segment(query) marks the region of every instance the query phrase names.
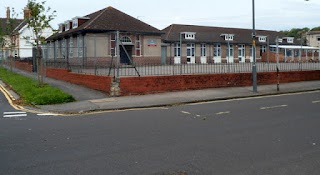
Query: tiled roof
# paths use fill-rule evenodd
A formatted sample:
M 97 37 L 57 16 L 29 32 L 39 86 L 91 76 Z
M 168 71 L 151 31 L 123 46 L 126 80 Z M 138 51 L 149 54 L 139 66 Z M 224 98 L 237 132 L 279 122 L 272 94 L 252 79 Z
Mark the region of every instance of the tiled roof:
M 12 31 L 7 31 L 8 27 L 7 29 L 8 24 L 7 22 L 7 18 L 0 18 L 0 24 L 1 32 L 5 34 L 8 34 Z M 10 30 L 14 30 L 19 24 L 23 22 L 23 19 L 11 19 L 14 21 L 13 24 L 12 29 Z
M 161 31 L 139 20 L 120 11 L 110 6 L 108 7 L 88 15 L 84 16 L 90 18 L 89 20 L 80 26 L 74 29 L 69 30 L 61 33 L 57 33 L 48 38 L 48 40 L 53 40 L 64 37 L 64 36 L 79 32 L 90 32 L 94 31 L 99 32 L 114 31 L 127 32 L 131 32 L 151 34 L 162 35 Z
M 252 42 L 252 29 L 229 28 L 220 27 L 198 26 L 194 25 L 189 25 L 173 24 L 162 30 L 162 31 L 166 33 L 166 34 L 162 36 L 162 38 L 165 42 L 179 42 L 180 38 L 180 32 L 195 32 L 196 34 L 195 40 L 192 40 L 192 42 L 201 43 L 226 43 L 227 41 L 226 42 L 222 36 L 221 38 L 221 34 L 234 34 L 234 40 L 229 42 L 232 44 L 232 43 L 239 44 L 251 44 Z M 284 35 L 279 32 L 275 31 L 261 30 L 256 30 L 256 36 L 267 36 L 270 42 L 270 44 L 275 44 L 276 39 L 277 35 L 280 38 L 285 37 Z
M 14 34 L 18 34 L 19 30 L 23 28 L 23 27 L 27 25 L 27 20 L 22 20 L 24 21 L 20 22 L 19 26 L 18 24 L 17 27 L 13 30 Z

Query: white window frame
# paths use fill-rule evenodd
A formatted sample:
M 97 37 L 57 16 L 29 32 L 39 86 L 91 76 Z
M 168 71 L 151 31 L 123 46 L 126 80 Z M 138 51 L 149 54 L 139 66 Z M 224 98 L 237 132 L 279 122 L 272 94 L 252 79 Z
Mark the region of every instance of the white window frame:
M 206 57 L 206 44 L 201 44 L 201 57 Z
M 85 57 L 84 56 L 83 37 L 82 35 L 78 35 L 77 38 L 78 53 L 78 57 L 81 58 Z
M 228 58 L 228 50 L 229 52 L 229 57 L 233 57 L 234 55 L 234 49 L 232 43 L 231 45 L 230 43 L 228 48 L 228 44 L 226 50 L 227 51 L 227 55 L 226 55 Z
M 267 41 L 267 37 L 265 36 L 259 36 L 259 42 L 266 42 Z
M 72 35 L 69 39 L 69 58 L 73 58 L 73 38 Z
M 135 55 L 140 57 L 141 55 L 142 57 L 141 48 L 141 35 L 138 35 L 137 33 L 136 38 L 135 43 L 136 41 L 135 50 Z M 139 53 L 141 54 L 137 55 L 137 51 L 141 52 Z
M 287 38 L 287 43 L 293 43 L 294 42 L 294 38 Z
M 175 43 L 174 46 L 174 56 L 177 57 L 181 57 L 181 48 L 180 43 Z
M 185 32 L 184 34 L 184 38 L 190 40 L 194 40 L 195 38 L 195 33 L 193 32 Z
M 70 22 L 68 21 L 69 22 L 65 22 L 65 31 L 68 31 L 70 28 Z
M 245 57 L 245 45 L 243 44 L 239 44 L 238 47 L 238 57 L 246 58 Z
M 74 29 L 78 27 L 78 18 L 76 18 L 72 20 L 72 29 Z
M 215 43 L 214 50 L 214 57 L 221 57 L 221 45 L 222 44 L 218 43 L 216 45 Z
M 191 44 L 187 44 L 187 57 L 195 57 L 195 44 L 193 43 L 189 43 Z M 188 50 L 190 50 L 190 55 L 188 55 Z

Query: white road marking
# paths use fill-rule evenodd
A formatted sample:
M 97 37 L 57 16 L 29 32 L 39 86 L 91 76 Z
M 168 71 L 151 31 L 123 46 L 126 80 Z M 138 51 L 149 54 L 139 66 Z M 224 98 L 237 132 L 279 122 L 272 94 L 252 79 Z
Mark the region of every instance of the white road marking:
M 219 112 L 215 114 L 217 115 L 223 115 L 231 113 L 229 112 L 231 111 L 227 111 L 223 112 Z
M 270 109 L 279 108 L 288 107 L 288 105 L 277 105 L 277 106 L 263 107 L 259 108 L 262 110 Z
M 45 113 L 41 114 L 36 114 L 39 116 L 58 116 L 59 114 L 48 113 Z
M 180 112 L 186 114 L 190 115 L 191 113 L 190 112 L 182 111 Z
M 320 101 L 314 101 L 311 103 L 315 104 L 316 103 L 320 103 Z
M 27 113 L 25 112 L 15 111 L 17 112 L 4 112 L 3 115 L 4 113 L 3 117 L 6 118 L 22 117 L 26 117 L 27 115 Z
M 27 112 L 20 112 L 16 111 L 18 112 L 6 112 L 2 113 L 5 115 L 10 114 L 25 114 Z

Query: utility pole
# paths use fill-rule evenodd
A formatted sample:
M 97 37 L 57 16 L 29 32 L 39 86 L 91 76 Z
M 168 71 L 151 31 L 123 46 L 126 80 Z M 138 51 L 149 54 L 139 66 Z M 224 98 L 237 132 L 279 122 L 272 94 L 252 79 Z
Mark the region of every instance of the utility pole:
M 252 7 L 253 23 L 253 31 L 252 35 L 253 51 L 253 62 L 252 69 L 253 85 L 253 92 L 256 93 L 257 93 L 257 76 L 256 59 L 256 38 L 255 21 L 255 2 L 256 1 L 252 0 Z
M 277 91 L 280 91 L 280 86 L 279 88 L 280 81 L 279 66 L 279 39 L 277 35 L 276 40 L 276 54 L 277 68 Z

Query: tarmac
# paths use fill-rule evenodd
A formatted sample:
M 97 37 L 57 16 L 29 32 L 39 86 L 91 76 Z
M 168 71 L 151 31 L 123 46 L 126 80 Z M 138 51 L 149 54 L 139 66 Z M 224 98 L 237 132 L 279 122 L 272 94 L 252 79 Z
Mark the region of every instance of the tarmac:
M 108 95 L 102 92 L 66 82 L 45 77 L 45 82 L 66 92 L 73 96 L 76 100 L 76 102 L 67 103 L 63 104 L 51 105 L 23 106 L 22 109 L 35 111 L 43 113 L 70 114 L 79 114 L 100 111 L 107 111 L 124 110 L 141 108 L 164 107 L 201 102 L 215 101 L 262 96 L 275 95 L 320 90 L 320 81 L 309 81 L 299 82 L 280 84 L 279 87 L 280 91 L 277 91 L 277 84 L 269 85 L 258 85 L 258 92 L 254 94 L 252 86 L 246 87 L 215 88 L 197 90 L 179 91 L 145 95 L 133 96 L 109 97 Z M 7 96 L 12 99 L 10 100 L 19 99 L 19 95 L 10 89 L 6 88 Z M 17 73 L 36 79 L 37 75 L 34 73 L 25 72 L 17 69 L 12 69 Z M 0 82 L 0 86 L 2 84 L 2 88 L 7 86 Z

